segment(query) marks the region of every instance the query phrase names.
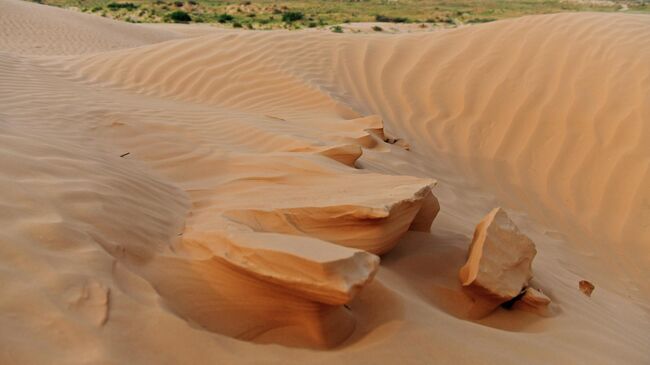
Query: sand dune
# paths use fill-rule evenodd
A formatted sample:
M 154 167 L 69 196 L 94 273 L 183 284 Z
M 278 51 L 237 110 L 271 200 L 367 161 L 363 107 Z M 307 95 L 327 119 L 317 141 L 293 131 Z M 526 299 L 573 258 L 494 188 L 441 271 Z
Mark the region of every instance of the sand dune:
M 336 100 L 363 114 L 378 114 L 410 141 L 418 153 L 448 153 L 460 159 L 479 179 L 503 186 L 502 191 L 512 196 L 510 204 L 540 196 L 525 205 L 545 205 L 546 215 L 581 227 L 581 235 L 590 233 L 605 245 L 618 240 L 637 250 L 650 238 L 646 205 L 648 180 L 647 151 L 639 140 L 650 133 L 641 120 L 650 114 L 647 104 L 649 90 L 644 87 L 650 71 L 644 66 L 648 56 L 648 22 L 645 16 L 585 14 L 531 17 L 453 31 L 396 37 L 370 36 L 341 39 L 338 35 L 279 33 L 232 33 L 167 43 L 139 49 L 92 56 L 70 67 L 91 81 L 111 84 L 161 96 L 252 110 L 330 107 Z M 500 41 L 514 30 L 522 34 L 511 42 Z M 261 88 L 252 86 L 262 79 L 269 81 Z M 575 144 L 574 135 L 587 141 Z M 559 29 L 549 37 L 547 29 Z M 485 167 L 484 161 L 498 161 Z M 569 162 L 561 156 L 572 156 Z
M 97 16 L 90 16 L 53 7 L 45 7 L 29 2 L 13 0 L 3 0 L 0 4 L 0 49 L 16 54 L 39 55 L 63 55 L 105 51 L 114 49 L 135 47 L 181 37 L 181 35 L 169 30 L 151 30 L 128 23 L 116 22 Z
M 335 34 L 323 32 L 240 32 L 128 24 L 29 3 L 1 0 L 0 7 L 0 212 L 0 281 L 3 295 L 0 301 L 0 363 L 158 363 L 521 363 L 647 363 L 650 359 L 649 255 L 650 229 L 650 150 L 644 142 L 650 135 L 650 17 L 639 15 L 603 14 L 566 14 L 535 16 L 425 34 Z M 497 311 L 478 321 L 467 316 L 476 299 L 464 292 L 457 275 L 466 260 L 475 224 L 499 205 L 536 244 L 532 283 L 552 300 L 549 317 L 518 309 Z M 590 298 L 577 287 L 583 278 L 597 285 Z

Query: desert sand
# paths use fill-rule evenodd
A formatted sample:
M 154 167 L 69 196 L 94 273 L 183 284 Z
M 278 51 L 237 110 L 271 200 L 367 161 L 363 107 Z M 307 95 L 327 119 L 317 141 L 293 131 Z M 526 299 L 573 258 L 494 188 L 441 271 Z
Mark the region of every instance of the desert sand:
M 409 34 L 338 34 L 314 31 L 237 31 L 200 27 L 134 25 L 16 0 L 0 1 L 0 364 L 650 364 L 650 16 L 588 13 L 532 16 L 455 29 Z M 504 296 L 486 313 L 471 315 L 478 298 L 467 289 L 483 280 L 483 289 L 502 283 L 493 277 L 482 280 L 479 262 L 503 269 L 498 246 L 501 230 L 488 225 L 500 223 L 526 246 Z M 580 290 L 581 279 L 595 285 L 590 297 Z M 508 310 L 498 305 L 518 295 L 523 298 Z M 494 217 L 498 206 L 509 218 Z

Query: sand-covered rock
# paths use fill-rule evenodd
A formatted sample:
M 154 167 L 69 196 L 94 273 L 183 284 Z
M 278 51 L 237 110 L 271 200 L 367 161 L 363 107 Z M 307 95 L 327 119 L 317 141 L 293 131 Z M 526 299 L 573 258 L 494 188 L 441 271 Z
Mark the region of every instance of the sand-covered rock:
M 470 248 L 467 261 L 459 273 L 461 282 L 473 295 L 484 297 L 497 303 L 507 301 L 517 296 L 527 285 L 532 276 L 532 261 L 536 254 L 535 245 L 529 238 L 520 232 L 516 225 L 512 222 L 503 209 L 495 208 L 477 225 Z
M 260 232 L 277 232 L 293 235 L 314 237 L 341 245 L 363 250 L 375 254 L 384 254 L 393 248 L 404 233 L 415 223 L 417 229 L 428 230 L 437 211 L 431 200 L 434 199 L 429 186 L 425 185 L 405 186 L 385 191 L 387 199 L 383 202 L 374 198 L 364 203 L 353 203 L 356 199 L 350 199 L 348 205 L 342 201 L 338 205 L 284 207 L 275 209 L 239 209 L 225 211 L 225 217 Z M 400 194 L 392 197 L 388 194 Z M 409 194 L 397 198 L 404 193 Z M 379 189 L 376 194 L 381 194 Z
M 310 300 L 332 305 L 341 305 L 349 302 L 360 289 L 372 279 L 379 265 L 379 257 L 364 251 L 348 248 L 313 238 L 273 233 L 243 232 L 220 233 L 196 233 L 187 238 L 188 243 L 194 241 L 198 243 L 207 241 L 218 242 L 212 246 L 214 255 L 254 277 L 284 287 L 289 291 Z

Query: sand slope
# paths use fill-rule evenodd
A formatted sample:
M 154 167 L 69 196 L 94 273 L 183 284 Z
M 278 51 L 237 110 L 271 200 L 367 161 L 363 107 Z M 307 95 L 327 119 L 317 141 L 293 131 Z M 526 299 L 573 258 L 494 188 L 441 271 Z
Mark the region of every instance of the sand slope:
M 182 32 L 122 23 L 11 0 L 2 0 L 0 16 L 0 200 L 1 204 L 0 263 L 0 363 L 128 363 L 492 363 L 648 363 L 650 333 L 648 272 L 650 232 L 650 151 L 647 147 L 650 89 L 650 18 L 641 15 L 571 14 L 528 17 L 430 34 L 398 35 L 345 35 L 309 32 Z M 462 291 L 457 278 L 476 222 L 498 204 L 505 206 L 522 231 L 537 243 L 533 282 L 555 301 L 554 316 L 545 318 L 521 311 L 498 311 L 478 322 L 463 317 L 471 301 Z M 597 284 L 593 297 L 587 298 L 576 287 L 582 278 Z
M 42 6 L 31 2 L 11 0 L 3 0 L 0 4 L 0 49 L 17 54 L 42 55 L 54 55 L 77 54 L 140 46 L 176 38 L 181 38 L 181 35 L 169 30 L 154 30 L 128 23 L 116 22 L 105 18 L 64 10 L 59 8 Z

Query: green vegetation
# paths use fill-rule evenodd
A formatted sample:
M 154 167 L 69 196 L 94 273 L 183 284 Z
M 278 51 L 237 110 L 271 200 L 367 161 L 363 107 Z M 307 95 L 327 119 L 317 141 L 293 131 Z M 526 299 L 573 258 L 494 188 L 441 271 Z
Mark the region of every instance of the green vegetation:
M 287 11 L 282 14 L 282 21 L 289 23 L 290 23 L 301 20 L 304 18 L 304 14 L 301 12 L 291 11 Z
M 111 2 L 106 5 L 107 8 L 111 10 L 125 9 L 129 10 L 133 10 L 138 8 L 138 5 L 131 3 L 127 2 L 125 3 L 121 3 Z
M 232 15 L 223 13 L 225 14 L 221 14 L 217 17 L 217 21 L 220 23 L 225 23 L 230 22 L 234 20 L 234 18 Z
M 409 19 L 405 17 L 394 17 L 383 15 L 376 15 L 374 19 L 378 22 L 384 22 L 401 23 L 405 23 L 409 22 Z
M 195 22 L 218 23 L 234 27 L 244 27 L 250 29 L 275 29 L 282 28 L 293 29 L 322 27 L 326 29 L 332 25 L 353 22 L 428 23 L 434 27 L 452 27 L 463 24 L 482 23 L 500 19 L 525 15 L 575 11 L 605 11 L 650 12 L 650 0 L 622 0 L 600 1 L 574 0 L 373 0 L 286 0 L 282 1 L 264 0 L 241 1 L 197 0 L 131 0 L 127 3 L 116 0 L 31 0 L 44 4 L 75 9 L 116 19 L 135 22 Z M 178 11 L 185 13 L 187 17 L 179 14 L 171 16 Z
M 186 23 L 191 21 L 192 19 L 190 15 L 184 11 L 175 11 L 169 14 L 169 18 L 174 22 L 179 23 Z

